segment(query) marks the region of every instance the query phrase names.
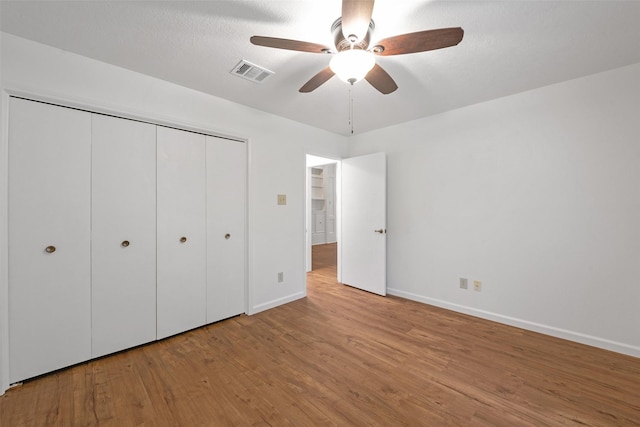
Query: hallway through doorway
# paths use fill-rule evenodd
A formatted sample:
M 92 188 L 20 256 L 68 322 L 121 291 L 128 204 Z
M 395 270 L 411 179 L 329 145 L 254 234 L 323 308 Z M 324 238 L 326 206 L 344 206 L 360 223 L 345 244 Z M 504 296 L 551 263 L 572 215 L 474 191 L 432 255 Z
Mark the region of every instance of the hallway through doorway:
M 312 245 L 312 271 L 321 270 L 331 270 L 335 271 L 337 266 L 337 243 L 330 243 L 326 244 Z

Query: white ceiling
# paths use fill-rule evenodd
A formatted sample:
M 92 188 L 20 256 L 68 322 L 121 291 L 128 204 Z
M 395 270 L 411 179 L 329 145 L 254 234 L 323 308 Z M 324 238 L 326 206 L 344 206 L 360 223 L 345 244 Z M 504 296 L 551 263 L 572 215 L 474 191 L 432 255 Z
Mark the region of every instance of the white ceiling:
M 342 135 L 349 135 L 349 86 L 335 77 L 308 95 L 297 90 L 317 72 L 328 65 L 330 56 L 266 48 L 250 44 L 249 38 L 253 35 L 287 38 L 331 45 L 330 26 L 341 13 L 341 0 L 146 1 L 0 1 L 2 31 L 146 74 Z M 384 96 L 363 80 L 351 88 L 355 133 L 360 133 L 602 71 L 640 62 L 640 1 L 446 1 L 376 0 L 373 16 L 376 28 L 371 45 L 379 38 L 428 29 L 461 26 L 465 32 L 462 42 L 456 47 L 415 54 L 377 58 L 378 62 L 395 80 L 400 89 Z M 230 71 L 242 58 L 276 73 L 260 85 L 231 75 Z

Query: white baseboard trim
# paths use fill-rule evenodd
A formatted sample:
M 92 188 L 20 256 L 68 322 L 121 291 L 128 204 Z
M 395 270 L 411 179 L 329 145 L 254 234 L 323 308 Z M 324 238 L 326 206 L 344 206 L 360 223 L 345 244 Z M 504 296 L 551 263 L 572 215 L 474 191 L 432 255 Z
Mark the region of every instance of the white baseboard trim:
M 288 303 L 302 298 L 306 297 L 306 292 L 303 291 L 290 295 L 253 306 L 248 314 L 251 315 Z
M 580 333 L 550 326 L 528 321 L 478 309 L 403 291 L 391 288 L 387 288 L 388 294 L 431 305 L 480 318 L 559 338 L 607 350 L 640 358 L 640 347 L 630 345 Z

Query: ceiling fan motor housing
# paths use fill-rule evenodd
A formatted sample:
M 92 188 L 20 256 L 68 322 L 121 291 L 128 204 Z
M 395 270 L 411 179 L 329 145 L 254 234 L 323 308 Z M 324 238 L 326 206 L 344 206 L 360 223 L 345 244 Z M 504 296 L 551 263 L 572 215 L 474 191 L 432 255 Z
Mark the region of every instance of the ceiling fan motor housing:
M 344 37 L 342 30 L 342 18 L 338 18 L 331 26 L 331 32 L 333 36 L 336 49 L 339 52 L 350 49 L 358 49 L 367 50 L 369 45 L 371 36 L 375 28 L 375 24 L 373 20 L 370 21 L 365 37 L 360 40 L 356 40 L 353 42 Z

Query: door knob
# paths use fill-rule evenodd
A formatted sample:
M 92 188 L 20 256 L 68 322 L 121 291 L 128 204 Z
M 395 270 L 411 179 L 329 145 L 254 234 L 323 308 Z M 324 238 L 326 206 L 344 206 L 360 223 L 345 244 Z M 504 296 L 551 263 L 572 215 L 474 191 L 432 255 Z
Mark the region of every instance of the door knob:
M 128 240 L 124 240 L 121 244 L 122 247 L 128 247 L 130 243 Z
M 385 230 L 383 229 L 378 229 L 376 230 L 373 231 L 377 233 L 384 234 L 385 232 Z
M 45 252 L 50 253 L 54 253 L 56 251 L 56 247 L 54 246 L 48 246 L 45 248 Z
M 226 239 L 230 239 L 231 235 L 228 233 L 226 234 L 225 234 L 224 238 Z
M 187 240 L 187 238 L 183 236 L 183 237 L 180 238 L 180 242 L 183 243 L 185 243 Z

